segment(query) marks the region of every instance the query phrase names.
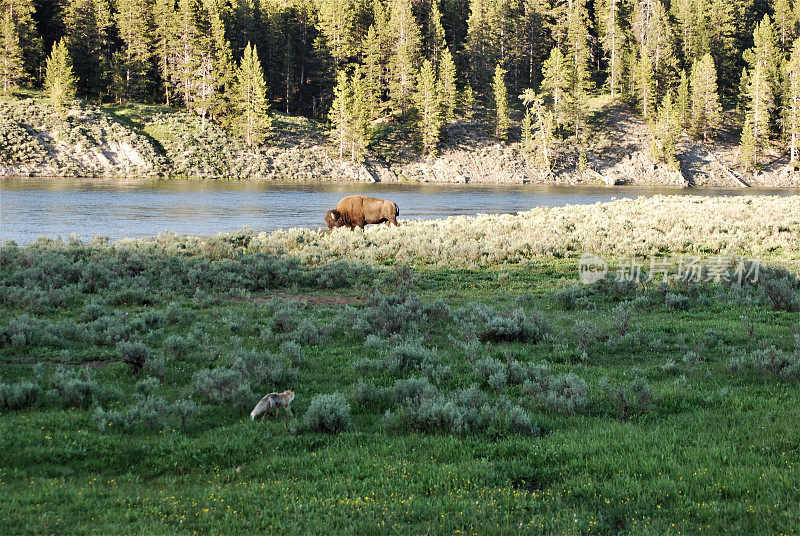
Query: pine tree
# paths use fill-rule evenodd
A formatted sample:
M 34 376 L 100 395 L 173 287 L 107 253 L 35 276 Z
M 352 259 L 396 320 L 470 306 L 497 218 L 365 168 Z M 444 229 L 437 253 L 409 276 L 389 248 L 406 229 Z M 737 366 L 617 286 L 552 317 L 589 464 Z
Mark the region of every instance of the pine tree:
M 116 54 L 115 63 L 117 93 L 121 100 L 127 100 L 132 97 L 140 97 L 146 94 L 151 59 L 153 55 L 153 45 L 151 37 L 153 31 L 150 4 L 144 0 L 117 0 L 117 12 L 115 18 L 119 36 L 123 44 L 122 49 Z
M 567 37 L 568 51 L 569 97 L 568 102 L 569 118 L 574 127 L 576 138 L 580 137 L 580 132 L 583 128 L 587 111 L 587 92 L 590 87 L 590 77 L 589 66 L 590 54 L 588 42 L 588 11 L 586 7 L 586 0 L 572 0 L 572 8 L 569 13 L 569 23 Z
M 701 135 L 704 142 L 708 143 L 713 135 L 714 130 L 719 128 L 721 108 L 717 88 L 717 74 L 711 54 L 707 53 L 693 65 L 691 80 L 692 94 L 692 122 L 695 135 Z
M 598 0 L 597 5 L 597 17 L 600 40 L 608 62 L 608 76 L 607 81 L 611 94 L 612 99 L 616 98 L 621 83 L 622 69 L 623 64 L 622 51 L 625 44 L 625 38 L 620 19 L 620 0 Z
M 506 71 L 498 64 L 495 69 L 493 85 L 495 119 L 494 122 L 494 135 L 501 140 L 507 140 L 510 124 L 509 109 L 505 79 Z
M 351 161 L 356 162 L 361 162 L 366 154 L 370 136 L 370 113 L 368 99 L 368 93 L 361 66 L 357 66 L 354 72 L 351 83 L 352 103 L 350 110 L 350 117 L 349 122 L 351 126 Z
M 76 91 L 76 79 L 73 72 L 72 62 L 67 48 L 65 38 L 54 45 L 51 54 L 46 63 L 46 68 L 45 87 L 53 103 L 57 109 L 63 111 L 66 103 L 70 101 L 75 97 Z
M 418 64 L 421 41 L 420 29 L 414 17 L 410 0 L 393 0 L 388 28 L 392 51 L 390 61 L 391 82 L 390 87 L 391 100 L 394 111 L 399 112 L 401 117 L 405 117 L 410 106 L 415 86 L 416 65 Z
M 472 121 L 474 116 L 475 106 L 475 97 L 474 92 L 470 83 L 467 84 L 463 90 L 461 97 L 463 113 L 464 118 L 468 121 Z
M 78 81 L 78 92 L 87 95 L 103 95 L 111 88 L 109 81 L 111 73 L 112 45 L 111 34 L 113 22 L 109 0 L 67 0 L 64 18 L 68 46 Z
M 418 126 L 421 136 L 423 154 L 435 154 L 437 145 L 441 134 L 441 105 L 437 93 L 435 72 L 432 64 L 429 60 L 425 59 L 419 74 L 416 95 L 416 102 L 419 118 Z
M 522 147 L 525 152 L 532 153 L 534 145 L 533 142 L 533 127 L 532 122 L 533 122 L 530 110 L 526 109 L 521 126 L 521 143 Z
M 381 105 L 382 84 L 381 41 L 377 33 L 375 26 L 371 25 L 368 30 L 366 39 L 363 44 L 364 83 L 367 94 L 367 104 L 371 118 L 378 118 L 382 114 Z
M 216 0 L 206 0 L 205 9 L 207 16 L 207 26 L 210 30 L 208 37 L 206 53 L 210 67 L 210 71 L 208 75 L 208 81 L 211 91 L 211 97 L 208 103 L 208 112 L 213 119 L 218 119 L 226 115 L 229 110 L 229 91 L 235 83 L 236 75 L 236 68 L 232 55 L 230 45 L 225 36 L 225 28 L 222 18 L 222 9 Z
M 679 112 L 673 103 L 671 94 L 667 93 L 662 101 L 661 105 L 658 110 L 654 115 L 655 119 L 650 121 L 650 130 L 653 141 L 651 147 L 651 155 L 655 160 L 667 163 L 677 168 L 677 163 L 675 159 L 676 146 L 681 130 L 679 118 Z
M 439 70 L 442 62 L 442 55 L 446 46 L 444 29 L 442 25 L 442 16 L 439 7 L 439 0 L 431 0 L 431 6 L 425 39 L 427 56 L 431 61 L 435 70 Z
M 707 39 L 704 30 L 704 24 L 706 16 L 707 4 L 706 0 L 676 0 L 671 3 L 671 10 L 677 24 L 677 31 L 685 64 L 689 65 L 697 58 Z
M 353 0 L 319 0 L 316 2 L 318 17 L 318 27 L 324 36 L 328 48 L 332 57 L 337 65 L 341 65 L 358 50 L 354 47 L 356 43 L 353 33 L 355 26 L 355 8 Z
M 175 11 L 174 36 L 177 45 L 174 50 L 174 65 L 171 71 L 172 80 L 171 85 L 176 88 L 177 93 L 181 96 L 184 106 L 187 110 L 191 109 L 195 93 L 195 75 L 200 66 L 199 50 L 200 40 L 200 33 L 198 29 L 200 22 L 200 6 L 198 0 L 179 0 L 177 10 Z
M 522 129 L 523 135 L 523 147 L 526 151 L 535 154 L 537 167 L 549 174 L 551 170 L 552 113 L 547 111 L 544 103 L 544 99 L 541 95 L 537 95 L 532 89 L 526 89 L 520 97 L 526 108 Z
M 492 66 L 496 65 L 499 59 L 491 42 L 493 37 L 490 8 L 491 0 L 469 0 L 469 6 L 468 31 L 465 45 L 465 49 L 469 64 L 469 81 L 481 92 L 485 91 L 491 82 L 491 72 Z
M 541 87 L 545 95 L 552 100 L 552 104 L 555 122 L 557 127 L 568 122 L 568 116 L 567 99 L 571 88 L 569 71 L 563 54 L 559 48 L 554 48 L 549 57 L 545 62 L 543 68 L 543 79 Z
M 691 110 L 691 96 L 689 82 L 685 69 L 681 71 L 676 104 L 681 127 L 683 129 L 689 128 L 692 119 Z
M 176 55 L 180 47 L 177 38 L 178 29 L 176 25 L 177 19 L 173 0 L 156 0 L 153 9 L 154 31 L 154 47 L 157 58 L 158 70 L 163 88 L 166 105 L 169 106 L 171 97 L 176 91 L 175 83 L 177 79 L 175 71 Z
M 754 31 L 754 47 L 744 53 L 744 58 L 749 67 L 748 72 L 749 81 L 746 89 L 748 98 L 747 120 L 749 125 L 752 142 L 752 156 L 747 164 L 757 165 L 759 157 L 770 136 L 771 115 L 775 107 L 775 89 L 778 77 L 779 56 L 777 39 L 774 33 L 770 18 L 767 14 Z M 743 146 L 745 135 L 743 131 L 742 140 Z
M 22 51 L 20 47 L 19 40 L 14 22 L 9 11 L 7 11 L 0 21 L 0 90 L 2 90 L 2 94 L 7 95 L 15 89 L 24 76 L 22 56 Z
M 456 68 L 449 50 L 449 48 L 445 48 L 442 54 L 442 59 L 440 64 L 438 80 L 439 86 L 438 92 L 441 98 L 442 106 L 442 118 L 445 123 L 452 121 L 454 118 L 457 98 L 456 79 Z
M 774 0 L 773 5 L 774 21 L 779 43 L 780 50 L 785 53 L 790 50 L 792 41 L 794 37 L 797 21 L 794 14 L 790 0 Z
M 352 106 L 352 90 L 350 82 L 346 73 L 341 69 L 337 75 L 337 81 L 334 90 L 334 99 L 329 114 L 329 118 L 333 126 L 332 135 L 338 148 L 339 155 L 339 159 L 344 159 L 345 152 L 349 138 L 351 129 L 350 120 L 350 110 Z
M 756 155 L 757 153 L 753 125 L 749 114 L 745 119 L 741 137 L 740 146 L 739 161 L 746 171 L 752 168 L 756 163 Z
M 639 0 L 635 3 L 632 25 L 632 31 L 637 50 L 637 84 L 639 92 L 638 100 L 645 118 L 654 110 L 659 97 L 671 84 L 670 78 L 676 71 L 677 59 L 674 53 L 673 44 L 673 34 L 665 7 L 661 0 Z
M 798 161 L 798 135 L 800 135 L 800 41 L 795 41 L 789 61 L 786 66 L 786 73 L 787 89 L 784 119 L 785 130 L 790 142 L 790 161 L 794 166 Z
M 11 21 L 10 26 L 5 28 L 0 28 L 4 42 L 2 46 L 9 46 L 9 53 L 16 56 L 12 49 L 12 43 L 15 42 L 19 48 L 19 55 L 22 66 L 18 71 L 20 73 L 15 79 L 17 83 L 41 80 L 40 70 L 43 58 L 42 49 L 42 40 L 38 33 L 36 22 L 34 18 L 35 11 L 34 0 L 0 0 L 0 23 L 8 24 L 4 17 L 9 16 Z M 12 59 L 9 55 L 9 66 Z M 1 50 L 0 54 L 5 54 Z
M 637 60 L 635 69 L 636 85 L 638 92 L 638 103 L 643 117 L 647 120 L 655 107 L 655 86 L 654 71 L 651 57 L 646 46 Z
M 261 65 L 256 48 L 248 43 L 244 51 L 237 74 L 237 81 L 234 96 L 235 109 L 237 116 L 236 124 L 244 138 L 245 144 L 249 147 L 257 146 L 262 143 L 271 125 L 271 121 L 266 112 L 268 105 L 266 97 L 266 85 Z

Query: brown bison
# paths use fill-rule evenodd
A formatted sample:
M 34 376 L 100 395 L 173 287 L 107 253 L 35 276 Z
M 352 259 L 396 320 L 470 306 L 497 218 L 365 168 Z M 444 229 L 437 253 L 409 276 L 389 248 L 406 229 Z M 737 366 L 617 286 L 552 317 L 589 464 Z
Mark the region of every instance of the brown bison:
M 352 195 L 344 198 L 338 202 L 336 209 L 328 211 L 324 217 L 329 229 L 346 226 L 352 230 L 356 227 L 364 228 L 365 224 L 378 224 L 383 223 L 399 226 L 396 217 L 400 214 L 397 204 L 387 200 L 361 195 Z

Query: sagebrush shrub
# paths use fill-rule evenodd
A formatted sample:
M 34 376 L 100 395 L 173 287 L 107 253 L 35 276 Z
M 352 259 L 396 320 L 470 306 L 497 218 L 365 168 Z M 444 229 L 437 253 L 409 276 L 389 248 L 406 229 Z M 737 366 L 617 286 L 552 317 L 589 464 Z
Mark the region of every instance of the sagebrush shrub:
M 800 350 L 792 353 L 771 346 L 767 348 L 755 350 L 748 356 L 743 354 L 735 355 L 728 364 L 728 368 L 733 371 L 740 372 L 753 370 L 765 376 L 773 376 L 786 381 L 795 381 L 800 380 Z
M 409 377 L 411 378 L 396 380 L 391 391 L 393 400 L 397 403 L 403 403 L 407 401 L 414 401 L 431 398 L 437 394 L 437 388 L 426 378 Z
M 150 356 L 150 349 L 144 343 L 137 341 L 119 341 L 116 346 L 117 351 L 124 363 L 128 365 L 133 374 L 137 374 L 144 366 L 146 361 Z
M 523 308 L 515 308 L 509 316 L 496 314 L 489 318 L 482 328 L 480 334 L 480 338 L 485 341 L 500 342 L 525 342 L 536 343 L 543 339 L 551 330 L 550 324 L 544 316 L 537 311 L 530 320 Z
M 307 410 L 304 416 L 304 422 L 309 429 L 315 432 L 333 434 L 348 430 L 351 426 L 351 410 L 344 394 L 338 393 L 316 395 L 311 401 Z
M 686 365 L 687 370 L 691 370 L 695 368 L 703 359 L 701 355 L 697 351 L 690 350 L 684 355 L 683 360 Z
M 148 377 L 136 383 L 135 387 L 135 391 L 140 394 L 146 396 L 152 395 L 158 390 L 160 386 L 160 382 L 158 378 Z
M 612 326 L 619 336 L 624 337 L 628 331 L 633 311 L 633 306 L 631 302 L 622 302 L 616 306 L 612 312 Z
M 137 395 L 135 402 L 127 412 L 116 410 L 105 410 L 100 406 L 96 407 L 93 417 L 100 431 L 109 431 L 113 429 L 125 431 L 138 428 L 149 430 L 187 429 L 196 411 L 196 406 L 192 400 L 179 400 L 169 404 L 163 398 L 150 395 Z
M 800 311 L 800 291 L 797 290 L 800 285 L 800 281 L 797 276 L 782 268 L 771 268 L 762 270 L 759 277 L 758 284 L 773 306 L 777 310 L 791 312 L 796 312 Z
M 288 333 L 294 331 L 298 326 L 297 314 L 298 314 L 296 305 L 292 303 L 284 303 L 275 310 L 272 320 L 272 327 L 273 331 L 281 333 Z
M 296 366 L 302 364 L 305 359 L 301 345 L 293 341 L 284 341 L 281 345 L 281 355 L 291 363 Z
M 319 331 L 315 324 L 308 319 L 303 319 L 299 324 L 293 336 L 294 339 L 298 342 L 305 345 L 315 346 L 321 342 L 320 332 Z
M 689 298 L 683 295 L 671 292 L 667 292 L 665 296 L 664 301 L 665 305 L 668 310 L 677 311 L 683 311 L 688 310 L 690 306 L 690 302 Z
M 629 278 L 617 277 L 615 273 L 609 272 L 605 277 L 591 284 L 589 288 L 592 294 L 604 296 L 614 301 L 628 300 L 634 299 L 641 285 L 634 280 Z
M 196 394 L 200 397 L 214 404 L 245 409 L 254 404 L 256 398 L 247 382 L 239 371 L 221 367 L 201 370 L 194 374 L 193 383 Z
M 160 354 L 150 354 L 145 360 L 143 367 L 144 372 L 161 378 L 165 378 L 165 366 L 166 364 L 164 356 Z
M 474 364 L 475 377 L 483 382 L 488 382 L 490 377 L 500 372 L 504 372 L 506 368 L 506 364 L 499 360 L 488 356 L 478 359 Z
M 27 314 L 23 314 L 10 319 L 5 330 L 5 338 L 9 341 L 11 346 L 17 348 L 22 348 L 32 344 L 36 333 L 40 327 L 40 322 L 37 318 Z
M 38 384 L 30 381 L 24 381 L 12 384 L 0 383 L 0 408 L 7 409 L 20 409 L 33 406 L 38 400 L 41 390 Z
M 402 341 L 397 344 L 390 350 L 386 354 L 382 362 L 390 372 L 411 371 L 419 371 L 428 373 L 440 365 L 440 358 L 437 351 L 423 346 L 420 341 L 411 339 Z
M 552 299 L 561 305 L 563 309 L 568 310 L 578 310 L 576 309 L 592 310 L 596 309 L 595 303 L 591 302 L 587 295 L 587 290 L 583 287 L 579 287 L 573 285 L 560 290 L 552 295 Z
M 674 360 L 669 357 L 664 364 L 660 368 L 665 375 L 672 375 L 677 374 L 680 370 L 680 368 Z
M 533 434 L 538 433 L 538 428 L 523 409 L 515 406 L 502 397 L 493 404 L 488 403 L 487 395 L 474 385 L 467 389 L 454 391 L 448 395 L 438 393 L 432 396 L 399 406 L 395 412 L 387 411 L 383 420 L 383 426 L 388 429 L 401 431 L 406 430 L 432 432 L 442 432 L 463 435 L 480 432 L 492 427 L 500 431 Z
M 534 423 L 526 411 L 522 408 L 518 406 L 514 406 L 508 410 L 507 418 L 509 430 L 515 433 L 538 436 L 540 432 L 538 425 Z
M 51 376 L 49 380 L 55 389 L 66 401 L 70 406 L 86 407 L 92 404 L 100 395 L 100 388 L 89 369 L 84 366 L 76 370 L 60 368 L 55 371 Z
M 589 389 L 587 383 L 581 378 L 572 373 L 567 373 L 554 376 L 550 378 L 546 389 L 538 395 L 538 400 L 547 408 L 559 413 L 568 414 L 574 414 L 583 412 L 587 404 Z
M 187 357 L 191 346 L 187 339 L 179 335 L 174 334 L 168 336 L 163 343 L 163 347 L 166 354 L 175 360 L 182 361 Z
M 488 378 L 487 382 L 490 387 L 497 391 L 501 391 L 507 385 L 508 381 L 508 377 L 504 369 L 493 374 Z
M 362 379 L 359 379 L 356 385 L 352 389 L 350 395 L 353 402 L 356 406 L 366 406 L 372 404 L 383 402 L 387 397 L 387 390 L 377 387 L 371 382 L 366 382 Z
M 634 368 L 632 372 L 633 379 L 626 384 L 614 382 L 605 377 L 600 380 L 599 388 L 606 400 L 610 402 L 620 420 L 639 417 L 650 409 L 655 401 L 652 390 L 644 374 L 641 370 Z
M 287 365 L 283 357 L 277 357 L 267 350 L 238 350 L 232 356 L 232 368 L 239 372 L 244 380 L 251 380 L 257 383 L 262 384 L 270 388 L 282 390 L 297 381 L 299 374 L 296 368 Z

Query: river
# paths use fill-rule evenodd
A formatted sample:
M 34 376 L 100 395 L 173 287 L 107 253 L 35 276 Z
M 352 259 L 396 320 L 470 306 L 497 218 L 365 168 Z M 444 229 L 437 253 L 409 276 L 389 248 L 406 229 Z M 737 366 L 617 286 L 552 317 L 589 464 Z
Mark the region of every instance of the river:
M 249 227 L 257 231 L 271 231 L 282 228 L 324 226 L 323 215 L 343 196 L 357 193 L 389 198 L 400 207 L 400 219 L 441 218 L 453 215 L 472 215 L 480 213 L 512 213 L 540 206 L 548 207 L 609 201 L 615 198 L 632 198 L 657 194 L 718 196 L 754 194 L 800 195 L 800 189 L 787 190 L 715 189 L 670 190 L 635 187 L 559 187 L 532 185 L 359 184 L 353 183 L 263 183 L 246 181 L 1 178 L 0 183 L 0 242 L 12 240 L 21 245 L 30 243 L 40 236 L 65 239 L 74 234 L 87 239 L 99 234 L 113 239 L 152 236 L 165 231 L 202 236 Z

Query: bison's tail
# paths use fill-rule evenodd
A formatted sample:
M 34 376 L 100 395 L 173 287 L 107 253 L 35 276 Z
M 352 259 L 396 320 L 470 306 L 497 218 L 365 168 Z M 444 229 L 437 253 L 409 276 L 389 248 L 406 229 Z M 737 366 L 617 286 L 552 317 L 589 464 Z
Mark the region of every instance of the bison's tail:
M 395 203 L 394 202 L 395 210 L 395 216 L 399 216 L 400 214 L 398 205 Z

